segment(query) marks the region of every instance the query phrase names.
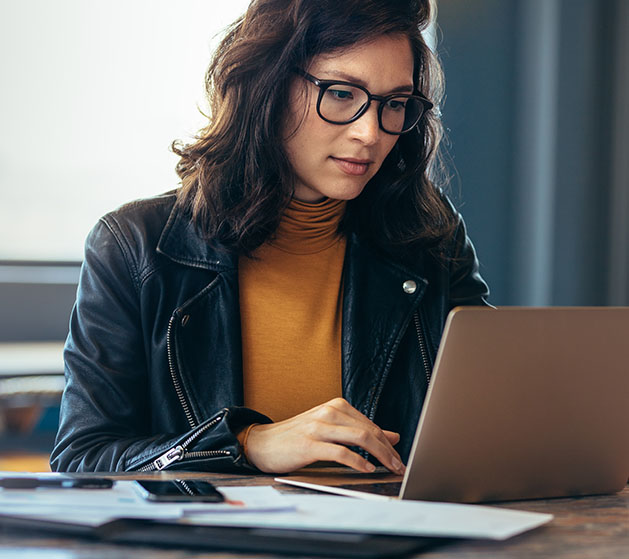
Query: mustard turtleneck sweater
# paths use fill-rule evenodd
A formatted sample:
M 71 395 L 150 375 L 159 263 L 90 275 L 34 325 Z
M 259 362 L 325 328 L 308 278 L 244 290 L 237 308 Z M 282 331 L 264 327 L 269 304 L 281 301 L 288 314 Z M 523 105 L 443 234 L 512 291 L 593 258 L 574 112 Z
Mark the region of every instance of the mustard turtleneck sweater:
M 291 417 L 342 394 L 341 371 L 342 276 L 346 239 L 338 233 L 338 227 L 345 211 L 346 201 L 327 199 L 314 204 L 292 200 L 282 219 L 275 237 L 255 251 L 253 259 L 241 256 L 239 264 L 239 280 L 244 382 L 244 404 L 278 421 Z

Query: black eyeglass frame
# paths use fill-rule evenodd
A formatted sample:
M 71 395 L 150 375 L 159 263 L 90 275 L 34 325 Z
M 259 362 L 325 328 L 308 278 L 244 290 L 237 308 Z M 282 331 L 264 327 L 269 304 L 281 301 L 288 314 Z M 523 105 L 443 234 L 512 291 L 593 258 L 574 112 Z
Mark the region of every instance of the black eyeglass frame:
M 384 96 L 375 95 L 370 92 L 364 87 L 358 84 L 339 80 L 322 80 L 296 67 L 295 72 L 309 81 L 319 88 L 319 93 L 316 106 L 319 117 L 326 122 L 337 125 L 342 125 L 349 124 L 357 120 L 366 113 L 370 106 L 373 99 L 379 102 L 378 111 L 378 121 L 380 129 L 386 133 L 392 135 L 401 135 L 410 132 L 415 128 L 427 111 L 431 110 L 434 104 L 423 96 L 413 94 L 399 93 L 395 93 Z M 320 107 L 323 97 L 328 88 L 334 85 L 343 85 L 348 86 L 362 90 L 367 96 L 367 101 L 359 111 L 350 119 L 346 121 L 334 121 L 323 116 L 321 112 Z M 392 99 L 399 97 L 417 99 L 423 105 L 423 109 L 413 124 L 406 130 L 399 132 L 393 132 L 384 128 L 382 121 L 382 112 L 386 102 Z

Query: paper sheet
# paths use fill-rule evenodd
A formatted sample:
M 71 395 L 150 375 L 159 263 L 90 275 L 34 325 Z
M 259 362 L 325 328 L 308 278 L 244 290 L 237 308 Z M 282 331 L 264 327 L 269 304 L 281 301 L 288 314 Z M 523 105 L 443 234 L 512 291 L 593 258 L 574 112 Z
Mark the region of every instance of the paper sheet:
M 122 517 L 131 518 L 177 519 L 187 514 L 212 514 L 219 512 L 224 515 L 246 512 L 252 514 L 267 512 L 294 510 L 295 506 L 290 502 L 283 499 L 281 494 L 270 486 L 252 487 L 233 487 L 221 489 L 227 500 L 227 503 L 152 503 L 143 499 L 135 488 L 133 481 L 116 481 L 112 489 L 66 489 L 0 490 L 0 513 L 41 518 L 90 526 L 96 526 L 113 519 Z
M 477 538 L 503 540 L 542 525 L 552 520 L 552 515 L 483 506 L 415 501 L 363 501 L 345 497 L 291 494 L 284 496 L 297 507 L 295 511 L 261 515 L 240 514 L 231 516 L 219 514 L 190 516 L 182 521 L 197 524 L 232 526 L 253 526 L 258 527 L 360 532 L 396 535 Z

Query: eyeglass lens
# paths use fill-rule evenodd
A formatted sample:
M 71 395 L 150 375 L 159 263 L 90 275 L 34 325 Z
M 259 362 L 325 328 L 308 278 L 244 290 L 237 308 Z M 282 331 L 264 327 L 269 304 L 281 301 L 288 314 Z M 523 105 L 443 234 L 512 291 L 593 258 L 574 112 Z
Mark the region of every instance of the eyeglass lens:
M 319 109 L 321 116 L 327 120 L 340 124 L 349 122 L 358 114 L 363 111 L 369 100 L 367 93 L 359 88 L 344 84 L 334 84 L 326 88 L 320 100 Z M 410 97 L 400 96 L 388 98 L 381 108 L 381 125 L 387 132 L 400 133 L 410 130 L 417 122 L 423 111 L 423 104 L 417 99 Z

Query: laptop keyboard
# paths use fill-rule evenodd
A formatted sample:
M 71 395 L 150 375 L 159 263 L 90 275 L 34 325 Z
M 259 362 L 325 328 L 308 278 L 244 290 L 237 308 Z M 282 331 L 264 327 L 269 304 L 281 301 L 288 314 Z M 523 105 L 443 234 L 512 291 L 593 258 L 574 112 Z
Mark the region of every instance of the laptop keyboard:
M 387 482 L 383 483 L 376 483 L 354 484 L 346 484 L 335 486 L 336 487 L 340 487 L 344 489 L 359 491 L 381 495 L 395 497 L 399 495 L 401 490 L 402 482 Z

